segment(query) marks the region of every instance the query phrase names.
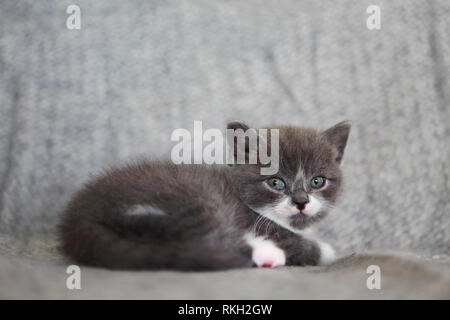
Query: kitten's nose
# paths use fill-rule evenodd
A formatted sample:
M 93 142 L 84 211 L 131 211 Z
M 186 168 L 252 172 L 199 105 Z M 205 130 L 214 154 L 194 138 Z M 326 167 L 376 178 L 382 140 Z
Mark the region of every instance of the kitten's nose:
M 293 201 L 296 205 L 299 210 L 303 210 L 308 202 L 309 202 L 309 198 L 307 194 L 308 193 L 302 192 L 300 193 L 296 193 L 292 198 Z

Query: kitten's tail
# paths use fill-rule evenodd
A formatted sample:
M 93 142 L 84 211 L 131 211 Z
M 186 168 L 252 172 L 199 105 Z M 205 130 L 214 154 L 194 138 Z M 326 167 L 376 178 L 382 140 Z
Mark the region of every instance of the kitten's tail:
M 135 270 L 139 269 L 158 270 L 164 269 L 190 271 L 213 270 L 222 270 L 236 268 L 252 267 L 252 261 L 250 257 L 235 249 L 220 248 L 220 243 L 212 247 L 195 243 L 162 242 L 152 241 L 142 238 L 131 238 L 127 235 L 120 234 L 101 224 L 81 222 L 81 226 L 79 221 L 73 225 L 67 219 L 60 225 L 61 249 L 67 256 L 82 264 L 113 269 Z M 81 235 L 81 230 L 89 230 Z

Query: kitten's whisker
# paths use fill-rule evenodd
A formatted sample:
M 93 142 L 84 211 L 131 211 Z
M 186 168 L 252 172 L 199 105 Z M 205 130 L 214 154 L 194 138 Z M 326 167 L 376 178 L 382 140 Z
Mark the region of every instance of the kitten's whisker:
M 262 215 L 258 225 L 257 226 L 255 233 L 258 234 L 261 227 L 264 223 L 265 221 L 263 216 Z
M 258 230 L 258 234 L 259 232 L 267 221 L 268 220 L 264 218 L 262 221 L 262 222 L 259 227 Z
M 265 224 L 269 221 L 270 221 L 270 220 L 263 216 L 261 216 L 262 218 L 262 222 L 259 226 L 257 231 L 259 234 L 259 232 L 262 228 L 264 225 Z
M 253 227 L 253 232 L 256 234 L 258 224 L 260 223 L 263 217 L 262 215 L 259 215 L 255 222 L 254 226 Z
M 273 225 L 269 219 L 267 219 L 268 223 L 267 221 L 266 228 L 266 233 L 264 234 L 268 235 L 269 233 L 269 227 L 273 227 Z

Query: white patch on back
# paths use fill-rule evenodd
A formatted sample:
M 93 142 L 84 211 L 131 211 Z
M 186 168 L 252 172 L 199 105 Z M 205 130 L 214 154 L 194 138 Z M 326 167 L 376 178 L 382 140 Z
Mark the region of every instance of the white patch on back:
M 159 216 L 166 215 L 166 213 L 162 210 L 158 208 L 151 205 L 145 204 L 147 205 L 134 205 L 129 208 L 126 212 L 127 215 L 154 215 Z
M 286 257 L 283 250 L 276 246 L 274 242 L 263 237 L 256 237 L 253 233 L 249 233 L 244 236 L 246 241 L 252 249 L 252 259 L 255 264 L 259 267 L 268 267 L 273 268 L 285 265 L 286 261 Z

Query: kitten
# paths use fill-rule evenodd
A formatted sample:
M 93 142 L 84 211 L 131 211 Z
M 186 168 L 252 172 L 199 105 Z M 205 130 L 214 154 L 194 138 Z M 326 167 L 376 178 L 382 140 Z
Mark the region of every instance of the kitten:
M 138 163 L 108 172 L 87 184 L 72 199 L 64 212 L 59 228 L 62 251 L 78 263 L 114 269 L 218 270 L 256 266 L 261 267 L 275 267 L 285 265 L 313 265 L 331 263 L 334 259 L 334 251 L 329 245 L 313 239 L 304 229 L 323 218 L 334 203 L 341 189 L 342 177 L 340 165 L 350 130 L 350 124 L 343 122 L 323 132 L 309 129 L 286 126 L 279 127 L 279 172 L 272 176 L 260 175 L 261 164 L 238 164 L 230 166 L 179 165 L 165 163 Z M 238 121 L 227 124 L 229 129 L 241 129 L 245 131 L 250 127 Z M 246 143 L 246 154 L 252 152 Z

